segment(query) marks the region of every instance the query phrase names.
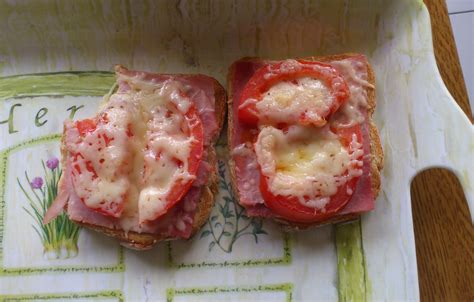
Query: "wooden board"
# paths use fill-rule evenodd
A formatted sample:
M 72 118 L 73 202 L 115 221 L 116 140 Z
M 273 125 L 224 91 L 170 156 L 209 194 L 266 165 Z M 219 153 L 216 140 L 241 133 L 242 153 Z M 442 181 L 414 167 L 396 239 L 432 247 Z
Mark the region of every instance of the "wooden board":
M 430 169 L 419 174 L 412 183 L 411 193 L 419 278 L 420 296 L 422 300 L 427 301 L 441 300 L 446 301 L 466 301 L 474 299 L 474 230 L 471 220 L 465 196 L 457 178 L 449 171 L 442 169 Z M 424 0 L 430 13 L 432 26 L 434 50 L 439 70 L 448 89 L 454 98 L 472 122 L 472 115 L 458 57 L 445 0 Z

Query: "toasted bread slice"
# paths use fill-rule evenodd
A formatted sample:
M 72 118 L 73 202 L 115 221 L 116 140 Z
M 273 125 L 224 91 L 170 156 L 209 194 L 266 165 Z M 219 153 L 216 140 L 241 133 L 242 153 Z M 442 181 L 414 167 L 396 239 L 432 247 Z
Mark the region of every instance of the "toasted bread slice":
M 383 152 L 378 131 L 373 121 L 372 117 L 376 106 L 375 89 L 370 88 L 366 88 L 368 100 L 367 114 L 368 122 L 367 120 L 370 139 L 371 165 L 370 168 L 372 191 L 375 199 L 380 191 L 381 181 L 380 171 L 383 167 Z M 235 118 L 233 114 L 234 91 L 232 84 L 234 81 L 236 63 L 244 61 L 260 63 L 265 61 L 259 58 L 243 58 L 232 65 L 229 70 L 227 79 L 228 87 L 228 142 L 229 152 L 232 152 L 230 143 L 233 136 L 233 123 Z M 282 226 L 283 229 L 289 231 L 306 229 L 317 226 L 354 220 L 361 215 L 354 213 L 348 213 L 343 215 L 335 215 L 333 218 L 322 221 L 309 224 L 305 223 L 297 223 L 274 217 L 272 219 Z M 357 56 L 360 54 L 349 53 L 334 55 L 306 57 L 305 60 L 309 60 L 323 62 L 327 62 L 343 60 L 352 57 Z M 240 200 L 239 191 L 237 188 L 237 179 L 235 163 L 231 159 L 230 164 L 230 170 L 231 182 L 234 194 L 238 200 Z M 375 87 L 375 76 L 370 64 L 367 63 L 367 70 L 368 76 L 367 81 Z
M 216 79 L 212 79 L 214 88 L 215 108 L 215 117 L 219 125 L 219 129 L 216 135 L 212 138 L 212 142 L 206 151 L 207 153 L 207 161 L 213 168 L 210 172 L 208 183 L 202 187 L 200 199 L 198 203 L 197 208 L 193 223 L 192 234 L 195 234 L 206 222 L 210 214 L 214 204 L 214 198 L 218 190 L 218 178 L 216 169 L 217 161 L 215 146 L 224 122 L 226 106 L 226 94 L 225 90 Z M 102 226 L 94 225 L 75 220 L 71 220 L 75 223 L 82 226 L 115 238 L 119 240 L 123 246 L 138 250 L 143 250 L 150 249 L 157 241 L 177 239 L 148 233 L 138 233 L 133 231 L 125 232 L 124 230 L 107 228 Z M 67 151 L 63 140 L 61 144 L 62 163 L 64 166 Z M 173 75 L 181 78 L 194 77 L 197 75 Z

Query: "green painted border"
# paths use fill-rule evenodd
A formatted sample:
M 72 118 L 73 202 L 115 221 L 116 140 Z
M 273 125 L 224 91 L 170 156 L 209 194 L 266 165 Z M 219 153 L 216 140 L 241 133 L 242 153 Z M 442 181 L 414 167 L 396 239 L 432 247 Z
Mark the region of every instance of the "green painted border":
M 24 268 L 3 268 L 3 235 L 5 231 L 4 221 L 5 209 L 6 208 L 5 195 L 6 178 L 8 171 L 8 158 L 10 153 L 41 144 L 60 140 L 62 134 L 52 134 L 20 143 L 7 149 L 0 153 L 0 265 L 0 276 L 11 275 L 17 275 L 34 274 L 48 272 L 121 272 L 125 270 L 124 252 L 121 246 L 118 249 L 118 264 L 111 266 L 93 266 L 89 267 L 79 266 L 38 267 Z
M 15 98 L 46 96 L 102 96 L 108 92 L 114 83 L 115 79 L 112 72 L 88 72 L 68 72 L 48 73 L 12 76 L 0 78 L 0 100 Z
M 204 261 L 195 263 L 175 263 L 173 257 L 171 242 L 167 242 L 167 254 L 168 265 L 173 268 L 181 269 L 186 268 L 191 268 L 216 267 L 220 268 L 225 267 L 253 267 L 257 266 L 278 265 L 287 265 L 291 264 L 292 260 L 291 245 L 291 238 L 288 233 L 284 233 L 283 244 L 283 256 L 280 258 L 260 259 L 256 260 L 249 259 L 249 260 L 232 261 L 214 262 L 208 262 Z
M 0 101 L 4 101 L 8 99 L 17 98 L 47 96 L 59 97 L 64 96 L 102 96 L 108 92 L 115 81 L 113 73 L 100 71 L 86 71 L 82 72 L 64 72 L 9 76 L 0 78 Z M 5 198 L 4 193 L 7 171 L 7 159 L 10 153 L 17 150 L 39 144 L 60 139 L 61 134 L 53 134 L 30 140 L 8 148 L 0 152 L 0 264 L 3 263 L 3 245 L 2 247 L 4 228 Z M 69 266 L 46 268 L 39 267 L 27 268 L 8 268 L 0 267 L 0 276 L 9 275 L 14 275 L 35 274 L 47 272 L 121 272 L 125 270 L 124 252 L 122 247 L 118 247 L 119 261 L 117 265 L 100 267 L 91 267 Z
M 340 224 L 336 225 L 335 229 L 336 235 L 337 264 L 338 276 L 338 291 L 339 301 L 371 301 L 371 288 L 367 270 L 362 238 L 362 231 L 361 218 L 353 222 Z
M 166 302 L 173 302 L 175 296 L 184 295 L 197 295 L 217 293 L 230 293 L 253 292 L 286 292 L 286 302 L 290 302 L 293 301 L 293 283 L 284 283 L 282 284 L 263 285 L 257 286 L 247 286 L 225 287 L 204 287 L 182 288 L 167 288 Z
M 0 295 L 0 302 L 19 301 L 32 301 L 41 299 L 42 300 L 57 300 L 64 301 L 62 300 L 81 299 L 92 299 L 103 298 L 110 299 L 117 298 L 119 302 L 124 302 L 124 297 L 122 291 L 112 291 L 88 292 L 78 293 L 40 294 L 13 295 Z

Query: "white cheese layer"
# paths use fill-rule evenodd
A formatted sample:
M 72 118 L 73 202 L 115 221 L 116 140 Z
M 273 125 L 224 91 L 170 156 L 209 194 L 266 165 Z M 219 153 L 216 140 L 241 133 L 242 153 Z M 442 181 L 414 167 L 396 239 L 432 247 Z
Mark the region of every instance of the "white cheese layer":
M 75 153 L 87 160 L 78 160 L 77 163 L 80 169 L 81 173 L 76 174 L 74 185 L 76 193 L 84 202 L 88 207 L 96 209 L 108 209 L 114 211 L 118 204 L 122 201 L 130 186 L 127 174 L 133 169 L 132 164 L 129 160 L 131 156 L 129 142 L 129 138 L 127 134 L 129 124 L 133 124 L 137 122 L 139 118 L 139 114 L 135 105 L 120 95 L 114 95 L 106 106 L 99 114 L 102 118 L 107 120 L 107 123 L 100 123 L 93 132 L 87 134 L 83 140 L 72 147 Z M 90 171 L 91 167 L 95 173 Z M 90 167 L 87 166 L 89 161 Z
M 183 116 L 178 113 L 170 113 L 169 109 L 157 107 L 151 111 L 152 118 L 148 121 L 147 142 L 148 147 L 145 151 L 144 156 L 145 167 L 143 180 L 144 186 L 140 194 L 138 201 L 140 222 L 144 222 L 148 220 L 153 220 L 157 213 L 163 211 L 167 203 L 167 198 L 175 182 L 180 181 L 186 182 L 195 178 L 188 173 L 188 159 L 190 152 L 190 146 L 192 139 L 183 132 L 181 128 L 183 120 Z
M 268 176 L 268 186 L 273 195 L 292 196 L 297 198 L 305 206 L 323 210 L 329 201 L 329 197 L 335 194 L 339 187 L 351 179 L 362 174 L 362 144 L 357 141 L 355 134 L 349 150 L 342 145 L 337 135 L 330 131 L 328 127 L 321 128 L 297 126 L 291 126 L 286 133 L 279 129 L 269 126 L 264 126 L 260 132 L 255 147 L 257 158 L 263 175 Z
M 374 89 L 373 85 L 365 80 L 366 72 L 360 72 L 355 68 L 363 66 L 357 66 L 358 62 L 353 63 L 349 60 L 339 61 L 331 62 L 331 65 L 335 67 L 343 76 L 349 88 L 350 94 L 349 98 L 339 109 L 334 115 L 332 121 L 332 125 L 339 127 L 350 127 L 364 122 L 365 117 L 364 113 L 368 106 L 368 101 L 367 88 Z
M 329 92 L 325 84 L 319 80 L 309 77 L 303 77 L 293 81 L 284 81 L 274 85 L 265 93 L 260 101 L 255 102 L 260 118 L 275 124 L 280 123 L 290 123 L 298 121 L 304 115 L 309 119 L 317 121 L 324 121 L 324 117 L 327 115 L 334 100 L 334 97 Z
M 97 175 L 90 173 L 82 160 L 81 173 L 74 184 L 76 192 L 89 208 L 99 208 L 108 203 L 110 207 L 124 199 L 124 211 L 120 218 L 121 227 L 127 231 L 152 218 L 166 206 L 168 195 L 174 183 L 180 180 L 192 180 L 193 176 L 188 173 L 188 158 L 193 138 L 188 136 L 188 130 L 184 122 L 184 115 L 190 108 L 191 102 L 184 94 L 180 83 L 169 79 L 160 85 L 141 80 L 139 77 L 118 78 L 127 83 L 128 89 L 114 93 L 98 114 L 107 117 L 108 122 L 99 124 L 93 133 L 89 133 L 81 142 L 71 147 L 70 151 L 83 154 L 86 159 L 92 161 L 92 165 Z M 110 139 L 107 148 L 104 144 L 103 133 Z
M 190 149 L 190 145 L 193 139 L 185 133 L 189 130 L 184 127 L 184 114 L 189 110 L 191 103 L 187 97 L 182 93 L 183 89 L 181 84 L 173 80 L 165 81 L 161 86 L 153 85 L 136 78 L 129 78 L 127 82 L 131 89 L 129 93 L 132 99 L 137 100 L 143 116 L 143 123 L 145 130 L 141 137 L 144 141 L 140 155 L 141 163 L 135 168 L 140 176 L 138 184 L 137 196 L 129 197 L 138 204 L 128 211 L 127 216 L 138 217 L 139 224 L 152 220 L 156 217 L 156 213 L 163 211 L 168 202 L 167 198 L 175 182 L 192 180 L 193 176 L 188 173 L 188 160 Z M 137 221 L 133 219 L 130 224 L 136 225 Z

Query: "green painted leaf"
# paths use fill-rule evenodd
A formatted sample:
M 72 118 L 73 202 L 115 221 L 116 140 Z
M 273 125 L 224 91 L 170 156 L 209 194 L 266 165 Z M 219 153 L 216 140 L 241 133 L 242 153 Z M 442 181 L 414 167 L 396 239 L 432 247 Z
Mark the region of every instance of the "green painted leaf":
M 208 230 L 206 230 L 202 232 L 200 236 L 200 238 L 206 237 L 207 236 L 211 234 L 212 233 Z
M 228 237 L 232 235 L 231 234 L 230 232 L 223 232 L 223 235 Z
M 259 233 L 261 230 L 262 232 L 263 224 L 262 220 L 259 220 L 253 219 L 251 222 L 253 228 L 253 232 L 255 233 Z
M 255 234 L 253 234 L 254 238 L 256 243 L 258 244 L 258 236 Z
M 213 222 L 217 220 L 218 219 L 217 215 L 215 215 L 211 217 L 211 222 Z
M 233 211 L 231 211 L 229 207 L 229 203 L 227 201 L 223 207 L 222 206 L 222 210 L 221 212 L 224 218 L 227 218 L 234 217 Z
M 213 241 L 209 243 L 209 251 L 211 251 L 213 247 L 214 247 L 216 243 Z
M 219 210 L 222 214 L 224 208 L 223 207 L 219 202 L 218 204 Z

